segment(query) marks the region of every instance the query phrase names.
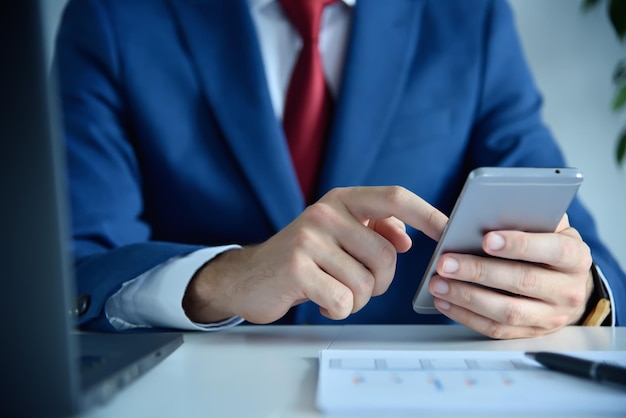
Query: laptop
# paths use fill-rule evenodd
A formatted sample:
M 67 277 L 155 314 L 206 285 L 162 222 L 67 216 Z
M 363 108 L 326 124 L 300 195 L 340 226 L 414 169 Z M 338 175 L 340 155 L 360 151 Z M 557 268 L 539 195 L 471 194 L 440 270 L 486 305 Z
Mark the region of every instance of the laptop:
M 57 99 L 46 61 L 42 9 L 43 0 L 0 0 L 0 311 L 2 339 L 0 345 L 0 416 L 65 416 L 74 415 L 97 403 L 106 401 L 118 391 L 155 366 L 183 343 L 182 335 L 178 333 L 101 334 L 76 331 L 74 282 L 69 251 L 69 227 L 65 185 L 64 156 L 59 126 Z

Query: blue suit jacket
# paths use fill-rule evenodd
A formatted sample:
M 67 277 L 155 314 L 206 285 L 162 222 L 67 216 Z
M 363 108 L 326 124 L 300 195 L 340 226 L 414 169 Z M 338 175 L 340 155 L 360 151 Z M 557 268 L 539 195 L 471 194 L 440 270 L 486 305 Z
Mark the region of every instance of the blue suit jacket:
M 298 216 L 305 206 L 291 163 L 284 134 L 271 106 L 255 30 L 245 0 L 77 0 L 70 2 L 63 19 L 57 47 L 66 134 L 73 217 L 73 248 L 77 261 L 78 290 L 92 299 L 81 319 L 83 325 L 105 329 L 109 328 L 103 317 L 103 303 L 128 280 L 170 258 L 208 245 L 258 243 L 268 238 Z M 317 195 L 337 186 L 402 184 L 448 214 L 468 172 L 478 166 L 565 166 L 557 145 L 540 119 L 541 100 L 525 63 L 507 2 L 496 0 L 359 0 L 354 10 L 347 56 Z M 387 293 L 372 300 L 363 310 L 342 322 L 349 323 L 414 323 L 445 322 L 443 315 L 421 316 L 412 311 L 411 299 L 436 243 L 412 230 L 414 244 L 410 252 L 399 256 L 396 278 Z M 626 305 L 626 278 L 600 241 L 591 218 L 578 200 L 569 209 L 570 220 L 592 249 L 594 259 L 609 279 L 617 307 Z M 299 306 L 287 320 L 299 323 L 328 323 L 311 303 Z

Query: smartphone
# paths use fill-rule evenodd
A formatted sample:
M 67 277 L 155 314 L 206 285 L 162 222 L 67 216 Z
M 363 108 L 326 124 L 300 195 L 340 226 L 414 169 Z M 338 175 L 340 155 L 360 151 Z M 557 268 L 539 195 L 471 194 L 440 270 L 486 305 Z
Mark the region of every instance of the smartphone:
M 447 252 L 464 253 L 487 256 L 482 249 L 482 243 L 485 233 L 495 230 L 519 230 L 529 232 L 551 232 L 555 230 L 577 192 L 583 180 L 583 174 L 576 168 L 483 167 L 474 170 L 469 174 L 459 196 L 413 299 L 413 310 L 421 314 L 434 314 L 440 312 L 433 306 L 434 299 L 427 288 L 431 278 L 436 272 L 437 261 L 442 254 Z

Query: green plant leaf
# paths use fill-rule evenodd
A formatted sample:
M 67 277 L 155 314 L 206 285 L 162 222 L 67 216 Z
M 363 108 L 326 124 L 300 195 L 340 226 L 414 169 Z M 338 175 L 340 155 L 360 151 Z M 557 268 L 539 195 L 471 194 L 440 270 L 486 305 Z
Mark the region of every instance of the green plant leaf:
M 601 0 L 583 0 L 581 7 L 583 11 L 588 11 L 595 7 L 597 5 L 598 5 Z
M 622 0 L 610 0 L 608 12 L 609 12 L 609 17 L 614 28 L 619 38 L 619 39 L 623 41 L 626 35 L 626 1 Z
M 614 97 L 613 104 L 613 110 L 617 111 L 618 110 L 622 108 L 626 102 L 626 83 L 622 83 L 618 88 Z
M 624 159 L 626 155 L 626 129 L 624 130 L 623 130 L 618 141 L 616 149 L 616 157 L 617 163 L 618 165 L 622 165 L 624 161 Z
M 617 64 L 614 70 L 613 75 L 613 82 L 617 85 L 619 85 L 625 82 L 626 82 L 626 60 L 622 59 Z

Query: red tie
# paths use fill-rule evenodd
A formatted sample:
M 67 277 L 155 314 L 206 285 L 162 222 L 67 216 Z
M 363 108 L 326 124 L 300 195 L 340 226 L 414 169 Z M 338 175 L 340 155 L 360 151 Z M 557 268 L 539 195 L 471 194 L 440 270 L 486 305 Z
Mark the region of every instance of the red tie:
M 303 46 L 293 71 L 286 99 L 283 117 L 283 125 L 290 149 L 293 162 L 305 200 L 309 202 L 314 196 L 318 173 L 330 119 L 332 99 L 325 78 L 318 44 L 321 16 L 324 7 L 337 0 L 279 0 L 286 14 L 303 39 Z

